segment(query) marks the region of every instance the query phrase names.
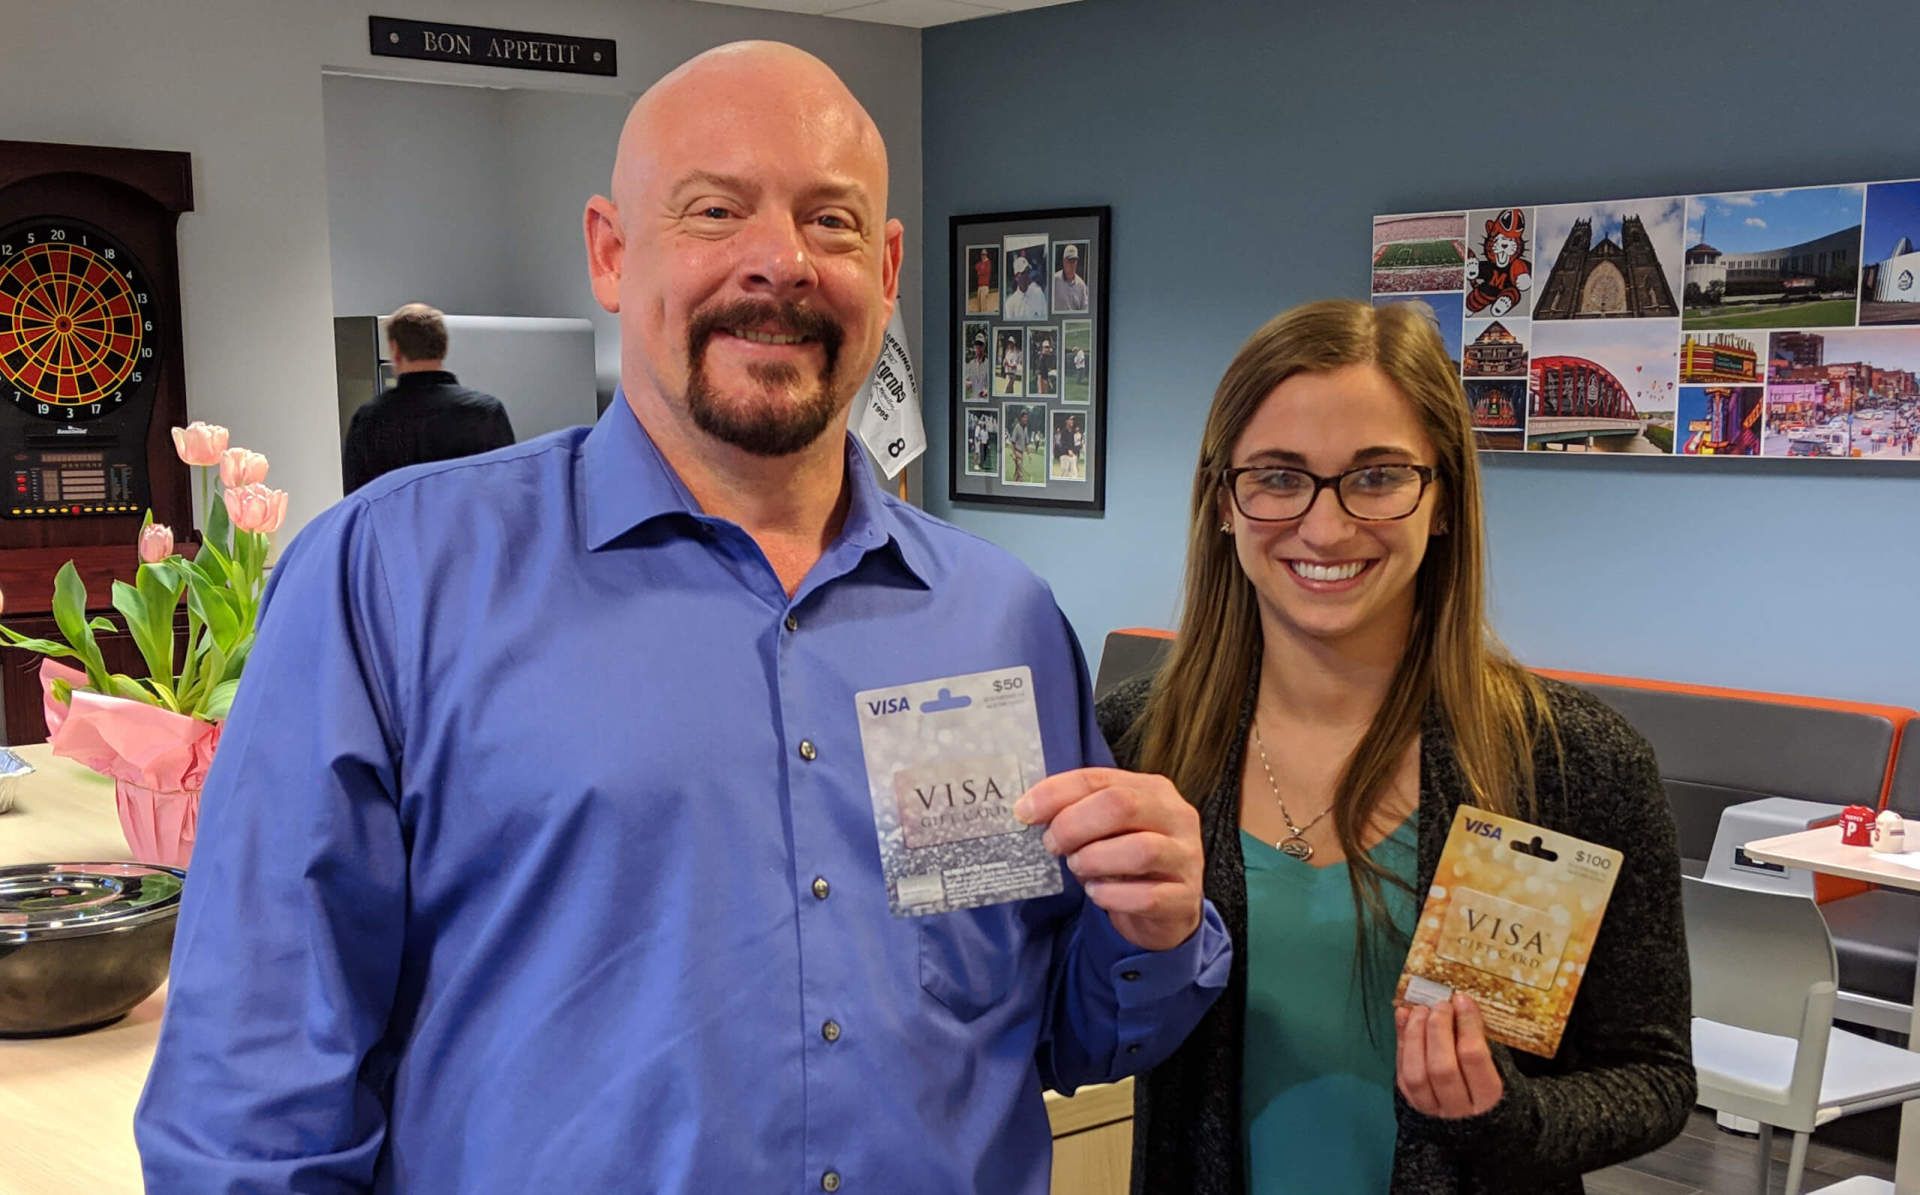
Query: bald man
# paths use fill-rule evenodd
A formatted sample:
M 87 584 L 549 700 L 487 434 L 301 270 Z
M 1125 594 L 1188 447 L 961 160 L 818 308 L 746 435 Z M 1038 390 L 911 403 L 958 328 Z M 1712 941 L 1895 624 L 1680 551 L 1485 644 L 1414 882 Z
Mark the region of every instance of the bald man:
M 1224 986 L 1229 952 L 1217 915 L 1200 899 L 1198 818 L 1165 781 L 1111 770 L 1075 641 L 1045 586 L 1007 555 L 885 495 L 844 431 L 850 401 L 873 365 L 899 288 L 902 226 L 887 218 L 886 151 L 870 118 L 828 68 L 791 47 L 744 43 L 701 55 L 649 89 L 623 129 L 610 195 L 589 202 L 583 228 L 593 294 L 620 319 L 622 391 L 600 421 L 488 455 L 381 477 L 314 521 L 283 556 L 205 793 L 158 1054 L 135 1124 L 150 1192 L 1046 1192 L 1051 1145 L 1041 1090 L 1118 1076 L 1167 1055 Z M 1030 668 L 1047 771 L 1016 808 L 1062 859 L 1061 894 L 915 918 L 890 915 L 859 728 L 857 692 L 1018 666 Z

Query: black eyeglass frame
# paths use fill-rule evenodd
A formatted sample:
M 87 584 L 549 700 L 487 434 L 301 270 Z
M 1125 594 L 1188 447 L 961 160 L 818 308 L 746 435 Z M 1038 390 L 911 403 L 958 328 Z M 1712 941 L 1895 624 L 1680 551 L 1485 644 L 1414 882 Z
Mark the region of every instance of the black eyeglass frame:
M 1265 523 L 1289 522 L 1304 518 L 1312 509 L 1322 489 L 1332 489 L 1337 503 L 1345 514 L 1356 521 L 1375 522 L 1400 521 L 1417 512 L 1437 474 L 1436 467 L 1393 462 L 1362 465 L 1331 476 L 1323 476 L 1293 466 L 1253 465 L 1227 468 L 1221 471 L 1219 480 L 1237 511 L 1251 521 Z M 1420 491 L 1406 513 L 1394 516 L 1368 516 L 1355 513 L 1348 505 L 1340 485 L 1347 477 L 1378 468 L 1401 468 L 1413 470 L 1420 479 Z M 1308 478 L 1314 483 L 1313 491 L 1299 514 L 1282 518 L 1264 518 L 1247 513 L 1237 491 L 1237 477 L 1256 471 L 1270 472 L 1285 471 L 1299 474 Z

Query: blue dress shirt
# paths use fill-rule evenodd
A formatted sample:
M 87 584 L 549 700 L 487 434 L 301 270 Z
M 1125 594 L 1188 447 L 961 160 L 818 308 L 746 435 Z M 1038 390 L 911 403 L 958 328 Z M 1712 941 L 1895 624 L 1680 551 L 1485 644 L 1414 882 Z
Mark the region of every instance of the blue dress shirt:
M 400 470 L 358 491 L 309 525 L 276 568 L 258 639 L 206 788 L 157 1057 L 135 1120 L 149 1192 L 784 1192 L 1045 1194 L 1051 1147 L 1041 1091 L 1122 1076 L 1168 1055 L 1225 986 L 1230 946 L 1212 906 L 1188 943 L 1154 954 L 1128 944 L 1071 879 L 1062 896 L 916 919 L 889 916 L 861 755 L 856 691 L 1026 663 L 1031 666 L 1048 770 L 1108 763 L 1075 640 L 1044 584 L 1005 553 L 883 494 L 850 440 L 851 504 L 843 529 L 791 598 L 741 527 L 703 513 L 619 398 L 599 422 L 482 456 Z

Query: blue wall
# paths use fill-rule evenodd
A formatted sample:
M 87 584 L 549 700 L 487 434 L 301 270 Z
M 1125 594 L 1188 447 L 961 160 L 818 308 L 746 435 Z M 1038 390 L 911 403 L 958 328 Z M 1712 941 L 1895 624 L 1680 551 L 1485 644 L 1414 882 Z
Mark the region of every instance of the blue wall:
M 1920 32 L 1915 0 L 1836 0 L 1818 5 L 1740 0 L 1543 0 L 1504 6 L 1462 1 L 1094 0 L 928 30 L 923 43 L 926 337 L 930 508 L 1017 553 L 1050 581 L 1094 658 L 1108 628 L 1170 624 L 1175 609 L 1189 480 L 1210 391 L 1241 340 L 1274 312 L 1301 300 L 1364 293 L 1372 213 L 1475 207 L 1509 199 L 1546 203 L 1920 176 L 1912 95 L 1860 92 L 1860 81 L 1908 77 Z M 1920 468 L 1813 461 L 1551 460 L 1485 455 L 1497 630 L 1528 663 L 1920 706 Z M 1091 519 L 947 503 L 950 291 L 946 228 L 950 215 L 1087 204 L 1113 205 L 1107 514 Z

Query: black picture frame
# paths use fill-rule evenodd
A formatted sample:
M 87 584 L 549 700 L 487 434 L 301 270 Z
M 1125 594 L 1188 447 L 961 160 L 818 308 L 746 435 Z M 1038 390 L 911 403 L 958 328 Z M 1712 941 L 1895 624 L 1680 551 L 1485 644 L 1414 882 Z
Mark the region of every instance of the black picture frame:
M 1095 206 L 953 216 L 950 220 L 948 360 L 953 371 L 949 391 L 949 497 L 952 502 L 1103 514 L 1106 488 L 1108 321 L 1111 270 L 1110 207 Z M 973 346 L 984 337 L 985 359 L 973 356 Z M 1009 434 L 1017 417 L 1021 431 L 1017 439 Z M 1074 277 L 1066 278 L 1070 258 Z

